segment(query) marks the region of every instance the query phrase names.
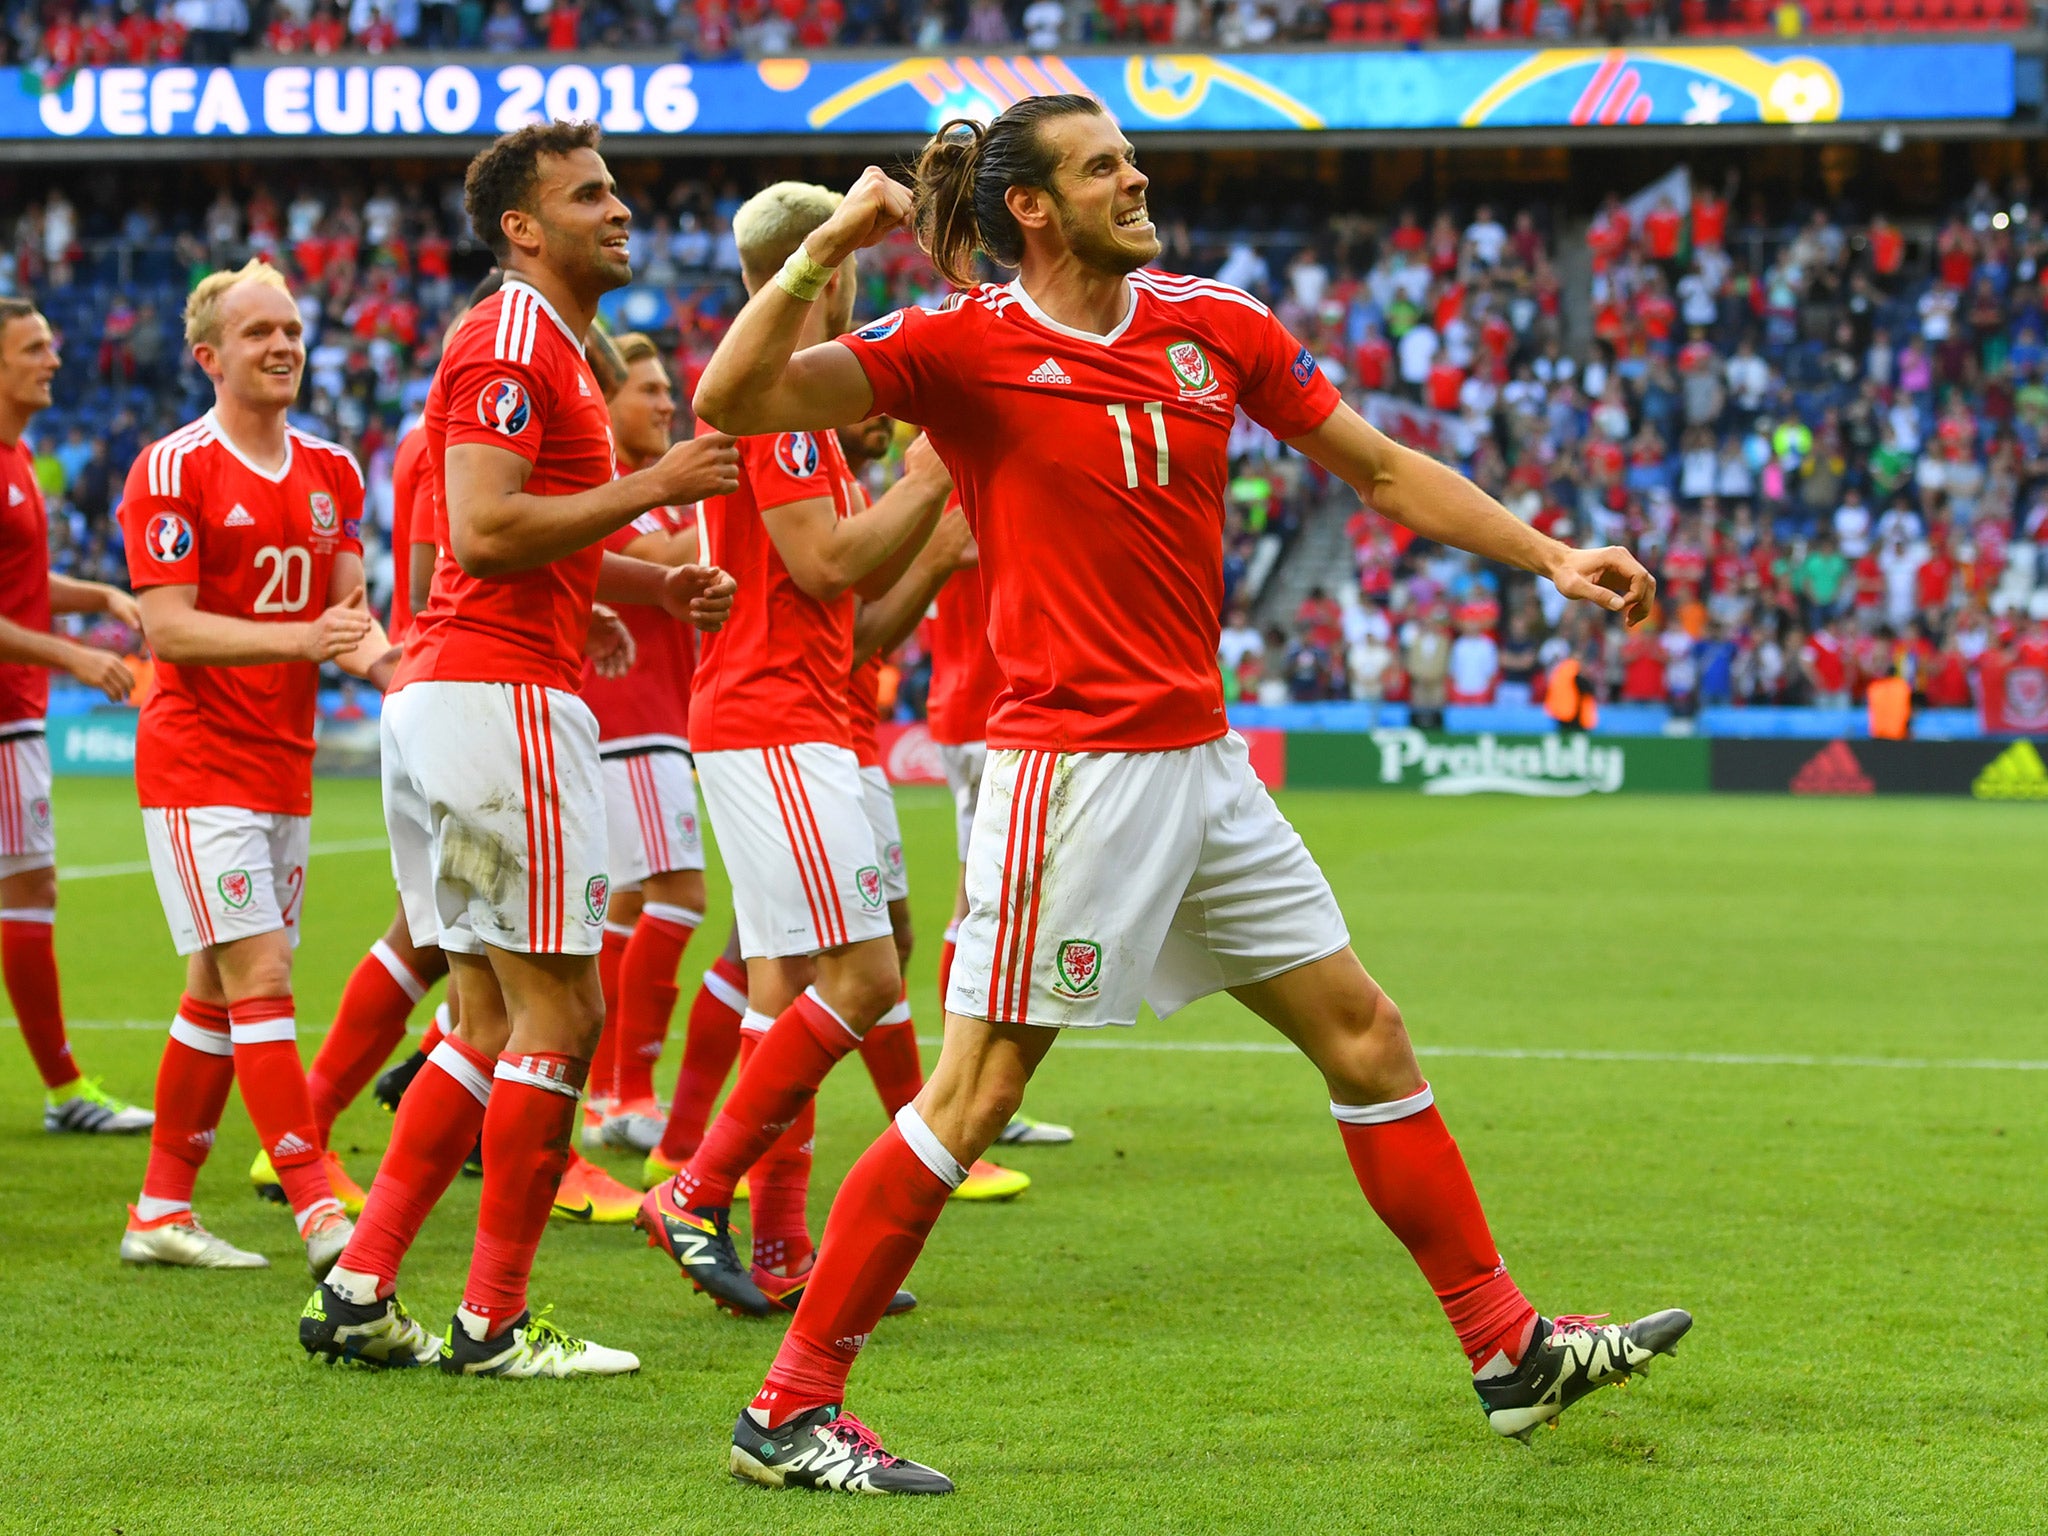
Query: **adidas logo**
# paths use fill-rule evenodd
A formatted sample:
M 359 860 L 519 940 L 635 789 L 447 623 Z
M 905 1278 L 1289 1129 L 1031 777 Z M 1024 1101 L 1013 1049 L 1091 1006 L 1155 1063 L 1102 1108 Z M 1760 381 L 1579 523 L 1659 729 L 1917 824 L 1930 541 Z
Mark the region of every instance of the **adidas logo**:
M 287 1132 L 273 1148 L 271 1154 L 274 1161 L 288 1157 L 310 1154 L 315 1150 L 308 1142 L 294 1132 Z
M 224 520 L 224 527 L 244 527 L 253 526 L 255 521 L 252 515 L 238 502 Z
M 2028 741 L 2015 741 L 1988 764 L 1973 781 L 1971 792 L 1974 798 L 2000 800 L 2048 800 L 2048 768 L 2035 745 Z
M 1872 795 L 1877 787 L 1863 769 L 1846 742 L 1836 741 L 1821 750 L 1800 769 L 1789 785 L 1790 792 L 1797 795 Z
M 10 483 L 8 487 L 8 503 L 10 507 L 23 504 L 27 499 L 26 495 L 18 485 Z
M 579 376 L 577 380 L 579 395 L 586 397 L 590 396 L 590 391 L 588 383 L 583 377 Z
M 1026 382 L 1045 385 L 1064 385 L 1072 383 L 1071 378 L 1053 358 L 1048 357 L 1027 376 Z

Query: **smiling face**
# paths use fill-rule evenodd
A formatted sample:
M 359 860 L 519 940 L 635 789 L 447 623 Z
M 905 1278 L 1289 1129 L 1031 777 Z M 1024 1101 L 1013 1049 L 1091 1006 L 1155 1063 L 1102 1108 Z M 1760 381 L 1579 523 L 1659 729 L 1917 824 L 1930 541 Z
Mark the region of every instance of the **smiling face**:
M 614 434 L 622 459 L 631 464 L 647 464 L 660 457 L 669 447 L 675 412 L 674 396 L 668 374 L 659 360 L 648 356 L 630 364 L 625 381 L 609 403 Z
M 59 366 L 58 349 L 47 321 L 39 313 L 13 317 L 0 326 L 0 400 L 25 415 L 51 406 L 51 385 Z
M 1076 114 L 1043 123 L 1038 129 L 1048 147 L 1058 153 L 1058 167 L 1046 188 L 1012 188 L 1007 197 L 1013 214 L 1028 233 L 1056 239 L 1059 249 L 1090 269 L 1121 275 L 1137 270 L 1157 257 L 1162 247 L 1147 207 L 1148 180 L 1135 164 L 1136 153 L 1114 120 L 1102 113 Z
M 282 409 L 297 398 L 306 358 L 301 314 L 291 296 L 281 288 L 257 281 L 242 281 L 226 291 L 219 300 L 220 341 L 199 343 L 194 348 L 194 357 L 214 383 L 218 394 L 255 409 Z
M 504 229 L 515 250 L 533 257 L 579 292 L 604 293 L 625 285 L 632 277 L 627 241 L 631 212 L 616 194 L 615 185 L 602 157 L 593 149 L 579 148 L 563 155 L 540 155 L 537 161 L 537 176 L 528 207 L 509 209 L 503 216 Z

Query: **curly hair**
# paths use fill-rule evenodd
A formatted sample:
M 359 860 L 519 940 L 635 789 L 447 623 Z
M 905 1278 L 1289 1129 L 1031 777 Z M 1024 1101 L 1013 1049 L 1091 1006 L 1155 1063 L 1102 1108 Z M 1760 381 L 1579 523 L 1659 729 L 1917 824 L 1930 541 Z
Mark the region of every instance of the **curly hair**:
M 527 210 L 539 175 L 539 159 L 543 156 L 565 156 L 579 149 L 596 149 L 602 133 L 597 123 L 555 121 L 529 125 L 499 137 L 469 163 L 464 180 L 464 205 L 475 236 L 502 262 L 511 248 L 502 227 L 503 213 L 515 209 Z

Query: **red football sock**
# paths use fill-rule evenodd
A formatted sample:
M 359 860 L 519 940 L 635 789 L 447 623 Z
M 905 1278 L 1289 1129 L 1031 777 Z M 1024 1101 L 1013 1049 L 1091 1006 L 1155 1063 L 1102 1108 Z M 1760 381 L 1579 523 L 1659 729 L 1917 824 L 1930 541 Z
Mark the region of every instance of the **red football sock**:
M 795 1120 L 833 1064 L 857 1047 L 857 1037 L 808 989 L 779 1017 L 764 1036 L 690 1164 L 677 1175 L 676 1195 L 684 1206 L 729 1206 L 735 1184 Z
M 604 1004 L 603 1026 L 590 1065 L 590 1080 L 594 1085 L 594 1096 L 608 1095 L 613 1077 L 613 1063 L 619 1035 L 619 1016 L 621 1001 L 621 967 L 633 930 L 608 922 L 604 926 L 599 962 L 599 975 Z
M 687 1162 L 701 1144 L 713 1105 L 726 1080 L 741 1044 L 740 1020 L 745 1010 L 747 977 L 741 964 L 722 956 L 707 970 L 688 1016 L 682 1064 L 668 1121 L 658 1153 L 672 1165 Z
M 907 997 L 874 1025 L 862 1039 L 859 1050 L 886 1113 L 890 1118 L 914 1099 L 923 1084 L 919 1049 Z
M 948 925 L 944 932 L 940 955 L 938 975 L 938 993 L 942 1015 L 946 1010 L 946 1001 L 957 945 L 958 923 Z
M 383 940 L 379 939 L 354 969 L 344 989 L 339 1010 L 307 1074 L 307 1087 L 321 1146 L 326 1147 L 334 1120 L 365 1088 L 403 1038 L 411 1009 L 423 996 L 427 986 Z
M 154 1100 L 156 1119 L 152 1129 L 150 1154 L 140 1193 L 146 1199 L 166 1202 L 175 1207 L 189 1207 L 198 1171 L 208 1156 L 235 1075 L 227 1007 L 182 997 L 160 1065 Z
M 377 1277 L 379 1295 L 388 1295 L 394 1287 L 401 1263 L 425 1220 L 475 1147 L 492 1093 L 493 1059 L 451 1034 L 439 1043 L 400 1101 L 391 1136 L 352 1238 L 340 1262 L 347 1271 Z
M 55 909 L 11 909 L 0 912 L 0 969 L 23 1039 L 47 1088 L 66 1087 L 82 1076 L 74 1061 L 65 1029 L 53 935 Z
M 1425 1085 L 1418 1093 L 1391 1103 L 1360 1107 L 1332 1105 L 1357 1181 L 1376 1213 L 1409 1250 L 1433 1288 L 1475 1370 L 1498 1350 L 1516 1365 L 1532 1334 L 1536 1312 L 1510 1278 L 1493 1240 L 1466 1166 Z
M 301 1223 L 316 1209 L 335 1200 L 322 1159 L 304 1072 L 297 1048 L 293 1000 L 289 994 L 232 1002 L 228 1010 L 236 1076 L 247 1109 L 291 1207 Z
M 834 1198 L 817 1258 L 798 1309 L 753 1407 L 773 1425 L 821 1404 L 841 1404 L 848 1374 L 861 1348 L 917 1259 L 931 1230 L 964 1172 L 909 1109 L 856 1162 Z M 925 1155 L 914 1149 L 906 1136 L 915 1136 Z
M 484 1118 L 484 1172 L 475 1244 L 462 1307 L 487 1321 L 487 1334 L 496 1334 L 526 1311 L 527 1287 L 533 1260 L 570 1155 L 569 1140 L 589 1062 L 556 1053 L 504 1054 L 496 1065 L 490 1106 Z
M 750 1218 L 753 1263 L 768 1268 L 790 1271 L 801 1266 L 813 1251 L 807 1220 L 807 1200 L 812 1170 L 815 1129 L 815 1101 L 805 1104 L 794 1123 L 775 1142 L 750 1172 Z
M 667 1036 L 679 992 L 674 982 L 680 960 L 703 915 L 670 904 L 650 902 L 643 906 L 641 916 L 625 949 L 619 971 L 620 1001 L 617 1017 L 617 1039 L 611 1077 L 613 1098 L 622 1105 L 651 1101 L 655 1095 L 653 1070 Z

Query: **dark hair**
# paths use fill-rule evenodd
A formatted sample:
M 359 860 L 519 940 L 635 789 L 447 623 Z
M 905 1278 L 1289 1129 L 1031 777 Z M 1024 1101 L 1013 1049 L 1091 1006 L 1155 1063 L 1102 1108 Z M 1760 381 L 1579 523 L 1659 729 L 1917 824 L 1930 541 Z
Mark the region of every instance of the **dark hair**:
M 556 121 L 529 125 L 498 138 L 470 162 L 465 175 L 465 209 L 476 237 L 502 261 L 510 249 L 501 221 L 504 211 L 526 208 L 538 177 L 538 162 L 541 156 L 565 156 L 579 149 L 595 149 L 602 133 L 596 123 Z
M 954 119 L 942 125 L 920 156 L 915 169 L 916 228 L 919 241 L 941 275 L 962 288 L 974 283 L 973 259 L 979 252 L 1006 266 L 1019 266 L 1023 251 L 1022 232 L 1004 201 L 1010 187 L 1045 188 L 1059 164 L 1040 131 L 1042 124 L 1062 117 L 1103 113 L 1101 102 L 1081 93 L 1028 97 L 1012 105 L 985 126 L 969 119 Z

